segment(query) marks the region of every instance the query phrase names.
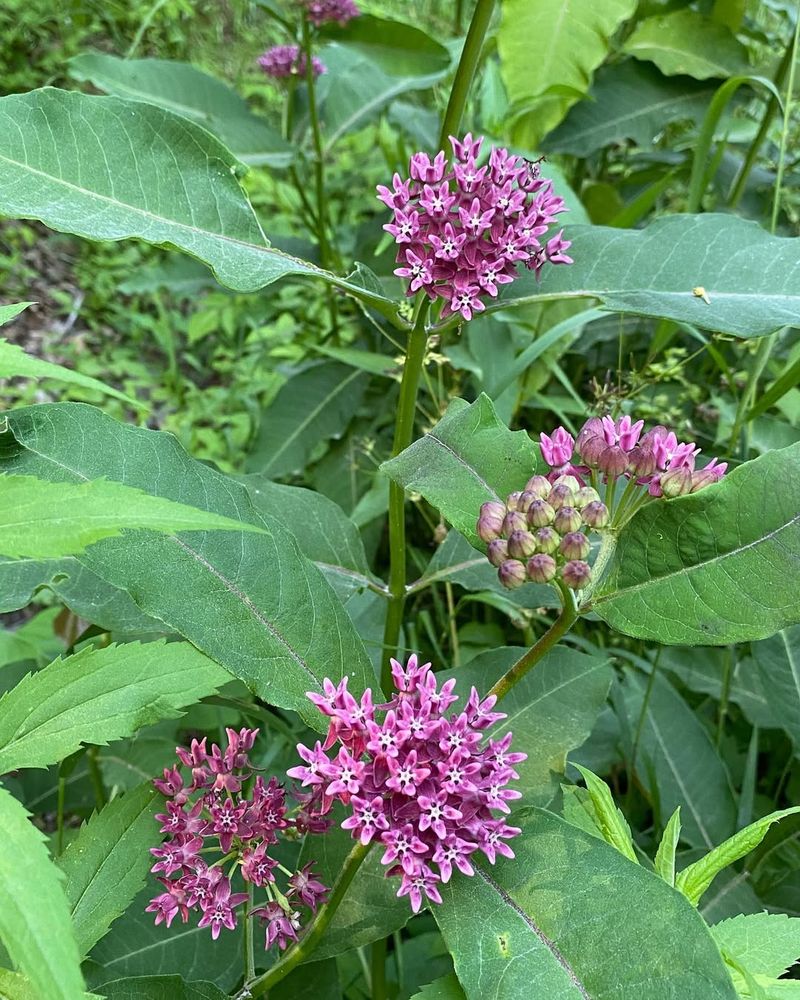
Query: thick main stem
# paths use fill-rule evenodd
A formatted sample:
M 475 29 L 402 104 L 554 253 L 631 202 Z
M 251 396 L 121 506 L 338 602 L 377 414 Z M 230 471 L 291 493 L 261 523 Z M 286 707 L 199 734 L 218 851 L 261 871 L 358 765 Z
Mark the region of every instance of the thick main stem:
M 485 36 L 489 26 L 495 5 L 495 0 L 478 0 L 471 20 L 443 119 L 440 137 L 440 144 L 443 148 L 449 135 L 454 135 L 458 131 L 469 91 L 479 62 Z
M 297 965 L 306 960 L 313 951 L 327 928 L 360 866 L 368 854 L 372 844 L 363 845 L 358 841 L 347 856 L 328 900 L 318 911 L 311 925 L 300 941 L 291 947 L 279 961 L 266 973 L 246 985 L 249 995 L 254 998 L 263 996 L 274 986 L 288 975 Z

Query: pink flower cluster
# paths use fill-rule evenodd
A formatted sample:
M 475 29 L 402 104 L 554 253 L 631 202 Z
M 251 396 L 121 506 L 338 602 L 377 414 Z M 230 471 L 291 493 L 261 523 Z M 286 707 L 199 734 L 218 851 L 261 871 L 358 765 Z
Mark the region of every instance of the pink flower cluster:
M 432 159 L 422 151 L 411 156 L 408 180 L 395 173 L 392 188 L 378 186 L 379 199 L 394 211 L 393 221 L 383 227 L 399 245 L 395 274 L 409 280 L 407 295 L 412 295 L 421 289 L 430 299 L 443 298 L 442 317 L 459 312 L 466 321 L 484 309 L 485 296 L 497 297 L 499 287 L 515 280 L 519 261 L 539 275 L 545 263 L 573 263 L 566 251 L 570 245 L 559 232 L 544 243 L 540 239 L 565 207 L 563 200 L 553 193 L 552 182 L 541 177 L 538 166 L 501 148 L 492 148 L 486 165 L 477 165 L 483 139 L 467 134 L 462 141 L 450 136 L 454 157 L 449 163 L 443 150 Z
M 573 475 L 582 480 L 587 475 L 601 473 L 605 481 L 623 476 L 647 488 L 651 497 L 674 497 L 696 491 L 721 479 L 728 466 L 714 458 L 699 470 L 694 466 L 701 449 L 693 443 L 679 442 L 674 433 L 659 424 L 643 434 L 644 420 L 633 422 L 628 415 L 616 420 L 606 416 L 589 418 L 575 440 L 563 427 L 557 428 L 551 435 L 541 434 L 541 451 L 545 462 L 551 467 L 550 480 L 564 474 Z M 573 461 L 577 454 L 580 462 Z
M 449 881 L 454 867 L 467 875 L 474 874 L 470 855 L 479 850 L 494 864 L 497 853 L 514 857 L 506 841 L 521 831 L 493 813 L 508 814 L 508 802 L 521 796 L 507 785 L 519 776 L 512 766 L 526 758 L 524 753 L 510 752 L 511 735 L 482 744 L 483 732 L 506 715 L 492 711 L 496 698 L 481 699 L 474 687 L 461 713 L 446 715 L 447 708 L 458 699 L 452 692 L 456 681 L 448 680 L 439 688 L 429 663 L 420 665 L 413 654 L 406 667 L 392 659 L 392 673 L 397 693 L 388 704 L 374 706 L 369 688 L 358 702 L 348 691 L 346 676 L 338 686 L 325 679 L 323 696 L 309 692 L 308 697 L 331 721 L 326 741 L 311 748 L 297 745 L 304 764 L 289 770 L 288 774 L 321 791 L 324 810 L 337 799 L 350 808 L 350 816 L 341 824 L 365 845 L 375 840 L 383 846 L 382 863 L 388 867 L 387 876 L 401 876 L 398 896 L 408 895 L 414 913 L 422 907 L 423 893 L 433 902 L 442 902 L 436 885 Z M 338 742 L 339 751 L 332 759 L 325 753 Z
M 223 928 L 236 928 L 236 908 L 246 901 L 247 893 L 232 892 L 231 875 L 238 866 L 244 881 L 266 890 L 267 902 L 251 911 L 266 925 L 266 948 L 276 942 L 281 949 L 297 938 L 297 930 L 302 926 L 301 905 L 314 913 L 327 894 L 327 888 L 315 877 L 309 865 L 291 873 L 267 852 L 289 826 L 300 832 L 319 828 L 319 820 L 305 808 L 294 820 L 286 816 L 286 793 L 273 776 L 266 784 L 260 775 L 255 778 L 248 798 L 241 791 L 254 775 L 249 758 L 258 730 L 227 730 L 228 744 L 224 751 L 215 743 L 208 752 L 205 741 L 192 740 L 190 749 L 176 748 L 178 762 L 153 783 L 166 798 L 166 812 L 155 816 L 170 839 L 150 852 L 157 860 L 150 871 L 158 875 L 165 891 L 153 899 L 145 910 L 156 913 L 155 922 L 170 925 L 177 914 L 187 923 L 190 909 L 200 911 L 199 927 L 209 927 L 215 941 Z M 285 893 L 277 889 L 274 870 L 279 869 L 287 876 Z M 221 856 L 217 861 L 209 861 L 209 854 L 216 848 Z M 184 780 L 183 767 L 189 771 L 188 781 Z M 310 797 L 305 797 L 303 805 L 308 806 Z
M 276 79 L 282 79 L 292 77 L 305 77 L 307 66 L 306 56 L 297 45 L 278 45 L 267 50 L 256 60 L 266 75 Z M 315 78 L 328 71 L 326 67 L 316 56 L 312 56 L 312 70 Z
M 300 4 L 305 10 L 310 21 L 318 27 L 328 22 L 335 21 L 343 25 L 353 18 L 359 16 L 360 12 L 353 0 L 299 0 Z

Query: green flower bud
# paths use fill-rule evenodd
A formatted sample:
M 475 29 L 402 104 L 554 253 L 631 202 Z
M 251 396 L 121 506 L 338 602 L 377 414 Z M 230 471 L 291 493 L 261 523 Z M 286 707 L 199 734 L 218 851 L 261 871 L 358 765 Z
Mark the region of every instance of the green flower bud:
M 574 494 L 580 490 L 581 486 L 577 478 L 570 475 L 564 474 L 559 476 L 558 476 L 554 482 L 554 487 L 561 486 L 565 486 Z
M 506 507 L 508 511 L 514 511 L 519 510 L 519 500 L 522 495 L 521 491 L 516 491 L 508 494 L 506 501 Z
M 484 543 L 488 543 L 499 537 L 502 531 L 506 510 L 505 506 L 498 501 L 491 501 L 482 503 L 476 529 L 478 535 Z
M 562 506 L 556 513 L 553 524 L 556 530 L 559 534 L 564 535 L 570 532 L 578 531 L 581 526 L 582 521 L 581 514 L 573 506 Z
M 527 530 L 528 524 L 527 525 L 526 515 L 518 511 L 509 511 L 505 516 L 502 526 L 502 535 L 507 538 L 515 531 L 522 531 Z
M 566 563 L 562 569 L 561 574 L 563 581 L 570 589 L 577 590 L 582 590 L 587 586 L 591 579 L 591 567 L 584 561 L 578 560 L 574 560 Z
M 589 504 L 601 500 L 598 493 L 593 487 L 583 487 L 575 493 L 574 505 L 577 509 L 582 510 Z
M 579 531 L 575 531 L 566 534 L 563 538 L 560 545 L 560 553 L 568 560 L 585 560 L 589 553 L 591 546 L 589 540 L 586 535 Z
M 557 511 L 564 506 L 574 507 L 574 493 L 568 486 L 564 484 L 553 486 L 548 501 L 553 508 Z
M 558 550 L 561 539 L 556 530 L 548 525 L 537 530 L 534 534 L 539 551 L 546 554 L 553 554 Z
M 660 484 L 664 497 L 672 498 L 689 493 L 692 489 L 692 471 L 688 468 L 684 466 L 663 473 L 660 478 Z
M 551 489 L 551 485 L 545 476 L 535 475 L 526 482 L 525 491 L 533 493 L 537 499 L 547 499 Z
M 517 508 L 521 513 L 526 513 L 530 507 L 531 503 L 535 501 L 537 498 L 532 492 L 527 490 L 520 493 L 517 503 Z
M 543 527 L 552 523 L 555 516 L 555 511 L 551 505 L 545 500 L 540 499 L 532 502 L 527 513 L 527 522 L 532 527 Z
M 488 543 L 487 554 L 489 561 L 493 566 L 498 567 L 509 558 L 508 543 L 505 539 L 498 538 Z
M 498 569 L 498 577 L 502 585 L 509 589 L 516 589 L 527 581 L 526 567 L 521 561 L 510 559 L 503 562 Z
M 527 571 L 529 579 L 533 582 L 540 583 L 548 583 L 553 580 L 556 574 L 556 563 L 552 556 L 543 553 L 539 553 L 531 557 L 527 563 Z
M 582 511 L 582 517 L 585 524 L 590 528 L 599 529 L 605 527 L 609 521 L 609 511 L 605 504 L 599 501 L 591 501 Z
M 535 554 L 537 547 L 535 538 L 529 531 L 515 531 L 509 536 L 508 543 L 508 548 L 509 554 L 512 558 L 524 560 Z

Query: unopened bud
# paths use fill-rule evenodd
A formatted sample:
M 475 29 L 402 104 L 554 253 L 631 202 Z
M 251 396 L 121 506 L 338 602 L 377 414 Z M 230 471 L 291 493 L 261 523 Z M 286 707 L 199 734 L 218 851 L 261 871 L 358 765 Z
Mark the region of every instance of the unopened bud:
M 526 530 L 528 526 L 525 514 L 518 511 L 509 511 L 503 520 L 502 525 L 502 534 L 507 538 L 515 531 L 522 531 Z
M 567 560 L 583 560 L 588 556 L 591 546 L 589 540 L 586 535 L 579 531 L 567 533 L 563 538 L 560 545 L 560 551 Z
M 547 499 L 551 489 L 551 485 L 546 477 L 539 475 L 534 475 L 526 484 L 525 491 L 533 493 L 537 499 Z
M 548 583 L 553 580 L 556 574 L 556 563 L 552 556 L 543 553 L 539 553 L 531 557 L 527 563 L 527 573 L 530 580 L 537 583 Z
M 503 523 L 506 513 L 506 507 L 498 501 L 490 501 L 482 504 L 480 510 L 480 515 L 477 522 L 477 534 L 483 542 L 488 543 L 500 536 L 503 528 Z
M 604 473 L 610 477 L 616 477 L 625 472 L 628 466 L 628 455 L 623 449 L 616 445 L 610 445 L 605 448 L 599 456 L 597 460 L 597 467 Z
M 689 493 L 692 489 L 692 470 L 684 466 L 664 472 L 660 478 L 660 484 L 662 492 L 665 497 L 672 498 L 680 496 Z
M 657 463 L 655 452 L 651 445 L 645 443 L 637 446 L 629 453 L 628 460 L 628 469 L 636 478 L 645 477 L 652 475 L 656 471 Z
M 587 420 L 581 429 L 577 437 L 575 445 L 577 451 L 582 454 L 584 445 L 591 439 L 599 436 L 603 438 L 603 426 L 601 418 L 597 417 L 592 417 Z
M 561 574 L 563 581 L 570 589 L 577 590 L 583 590 L 591 580 L 591 568 L 587 562 L 580 560 L 574 560 L 566 563 L 562 569 Z
M 502 585 L 509 589 L 516 589 L 526 582 L 527 577 L 525 564 L 512 558 L 503 562 L 498 569 L 498 577 Z
M 525 513 L 527 512 L 530 506 L 537 498 L 532 492 L 527 490 L 520 493 L 517 503 L 517 508 L 520 512 Z
M 564 474 L 557 477 L 553 485 L 554 487 L 565 486 L 574 494 L 581 488 L 581 486 L 577 478 L 570 475 Z
M 498 538 L 492 541 L 488 544 L 487 551 L 487 556 L 490 562 L 493 566 L 498 567 L 509 558 L 508 543 L 505 539 Z
M 538 550 L 546 554 L 551 554 L 556 552 L 560 544 L 561 538 L 557 531 L 548 525 L 537 530 L 534 534 L 537 544 Z
M 588 420 L 580 432 L 576 441 L 576 449 L 585 463 L 592 467 L 596 467 L 599 457 L 608 446 L 603 430 L 602 419 L 595 417 Z
M 582 514 L 583 521 L 588 527 L 598 529 L 605 527 L 609 521 L 609 511 L 605 504 L 598 500 L 590 503 L 583 509 Z
M 574 504 L 574 493 L 568 486 L 563 484 L 553 486 L 548 501 L 556 511 L 563 506 L 568 506 L 572 507 Z
M 510 556 L 515 559 L 527 559 L 535 553 L 537 549 L 536 541 L 533 535 L 527 531 L 515 531 L 509 536 L 508 543 L 508 551 Z
M 555 509 L 545 500 L 534 500 L 528 509 L 527 516 L 528 524 L 532 527 L 543 527 L 552 523 L 555 516 Z
M 506 503 L 506 507 L 508 511 L 515 511 L 519 509 L 519 500 L 522 495 L 521 491 L 514 491 L 507 496 Z
M 579 530 L 582 522 L 581 514 L 573 506 L 562 506 L 556 513 L 553 525 L 557 532 L 562 535 Z
M 574 501 L 574 505 L 577 509 L 581 510 L 589 504 L 600 500 L 598 492 L 593 487 L 583 487 L 575 493 Z

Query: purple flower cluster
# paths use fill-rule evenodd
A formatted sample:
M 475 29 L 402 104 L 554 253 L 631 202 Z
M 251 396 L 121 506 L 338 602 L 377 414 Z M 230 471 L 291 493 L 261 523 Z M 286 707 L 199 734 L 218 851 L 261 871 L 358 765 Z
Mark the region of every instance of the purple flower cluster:
M 311 23 L 318 27 L 326 23 L 334 21 L 342 25 L 361 14 L 353 0 L 299 0 L 300 6 L 304 8 Z
M 292 77 L 305 77 L 307 66 L 306 56 L 297 45 L 279 45 L 266 50 L 257 60 L 258 64 L 267 75 L 275 79 L 282 79 Z M 326 67 L 316 56 L 312 56 L 312 70 L 315 78 L 328 71 Z
M 674 497 L 693 492 L 720 480 L 728 467 L 714 458 L 702 468 L 696 470 L 695 463 L 701 449 L 693 443 L 679 442 L 674 433 L 659 424 L 642 435 L 644 420 L 633 422 L 628 415 L 616 420 L 606 416 L 602 418 L 594 417 L 586 421 L 576 440 L 561 426 L 550 435 L 541 434 L 541 451 L 544 459 L 551 468 L 550 479 L 566 473 L 581 478 L 600 473 L 606 482 L 623 476 L 641 486 L 646 486 L 651 497 Z M 579 465 L 573 462 L 576 453 L 580 460 Z
M 199 927 L 209 927 L 215 941 L 223 928 L 236 928 L 236 908 L 247 900 L 247 893 L 232 892 L 231 875 L 238 866 L 244 881 L 265 890 L 268 902 L 253 909 L 249 916 L 258 916 L 266 926 L 266 948 L 276 942 L 284 949 L 302 927 L 301 906 L 315 912 L 328 890 L 313 874 L 310 865 L 291 873 L 267 852 L 278 840 L 278 834 L 291 827 L 300 832 L 319 827 L 319 820 L 307 822 L 310 796 L 303 799 L 304 810 L 292 820 L 287 815 L 285 791 L 273 776 L 266 784 L 260 775 L 255 778 L 248 798 L 242 792 L 243 785 L 250 782 L 254 770 L 248 756 L 259 730 L 227 730 L 228 744 L 224 751 L 215 743 L 208 752 L 205 740 L 193 740 L 189 749 L 176 748 L 178 762 L 153 783 L 166 798 L 166 812 L 155 816 L 170 839 L 150 852 L 157 859 L 152 869 L 166 890 L 151 901 L 146 910 L 155 913 L 155 923 L 170 925 L 177 914 L 187 923 L 190 909 L 200 911 Z M 287 876 L 285 893 L 278 890 L 275 877 L 276 868 Z M 208 861 L 215 848 L 221 856 L 215 861 Z M 190 773 L 185 781 L 183 768 Z
M 496 855 L 515 856 L 505 841 L 521 832 L 493 813 L 508 814 L 508 802 L 521 796 L 507 785 L 518 776 L 513 766 L 527 755 L 509 751 L 512 735 L 482 743 L 483 731 L 506 715 L 493 711 L 494 695 L 482 700 L 474 687 L 461 713 L 446 715 L 447 708 L 458 699 L 452 693 L 456 681 L 448 680 L 439 688 L 429 663 L 418 665 L 416 654 L 411 656 L 406 667 L 392 659 L 392 672 L 397 694 L 386 704 L 374 705 L 369 688 L 358 702 L 348 691 L 346 676 L 338 686 L 325 679 L 323 696 L 309 692 L 308 697 L 331 721 L 324 745 L 317 741 L 313 748 L 297 745 L 304 764 L 289 770 L 288 774 L 321 791 L 325 809 L 337 799 L 349 807 L 350 814 L 341 825 L 365 845 L 375 840 L 383 846 L 382 863 L 388 867 L 387 876 L 401 876 L 398 896 L 408 895 L 414 913 L 422 907 L 423 893 L 433 902 L 442 902 L 436 885 L 449 880 L 455 867 L 468 876 L 474 874 L 470 855 L 479 850 L 494 864 Z M 339 751 L 332 759 L 325 753 L 338 743 Z
M 505 502 L 489 501 L 482 504 L 476 530 L 481 540 L 487 543 L 488 560 L 498 569 L 498 577 L 502 585 L 509 589 L 514 589 L 527 582 L 548 583 L 560 578 L 570 589 L 583 590 L 591 580 L 591 569 L 586 559 L 591 549 L 585 530 L 605 527 L 610 514 L 595 489 L 581 485 L 573 475 L 561 474 L 552 483 L 545 477 L 536 474 L 527 483 L 523 491 L 510 493 Z
M 515 280 L 519 261 L 539 275 L 545 263 L 573 263 L 566 251 L 571 244 L 558 233 L 545 242 L 540 241 L 557 215 L 566 210 L 563 200 L 553 193 L 552 182 L 541 177 L 538 166 L 501 148 L 492 148 L 486 165 L 477 166 L 483 139 L 467 134 L 462 141 L 450 136 L 454 156 L 450 163 L 442 150 L 432 160 L 422 151 L 411 156 L 408 180 L 395 173 L 392 188 L 378 186 L 379 199 L 394 211 L 393 221 L 383 227 L 399 245 L 395 274 L 409 280 L 407 295 L 413 295 L 421 288 L 430 299 L 443 298 L 442 317 L 459 312 L 466 321 L 484 309 L 485 296 L 497 297 L 499 287 Z

